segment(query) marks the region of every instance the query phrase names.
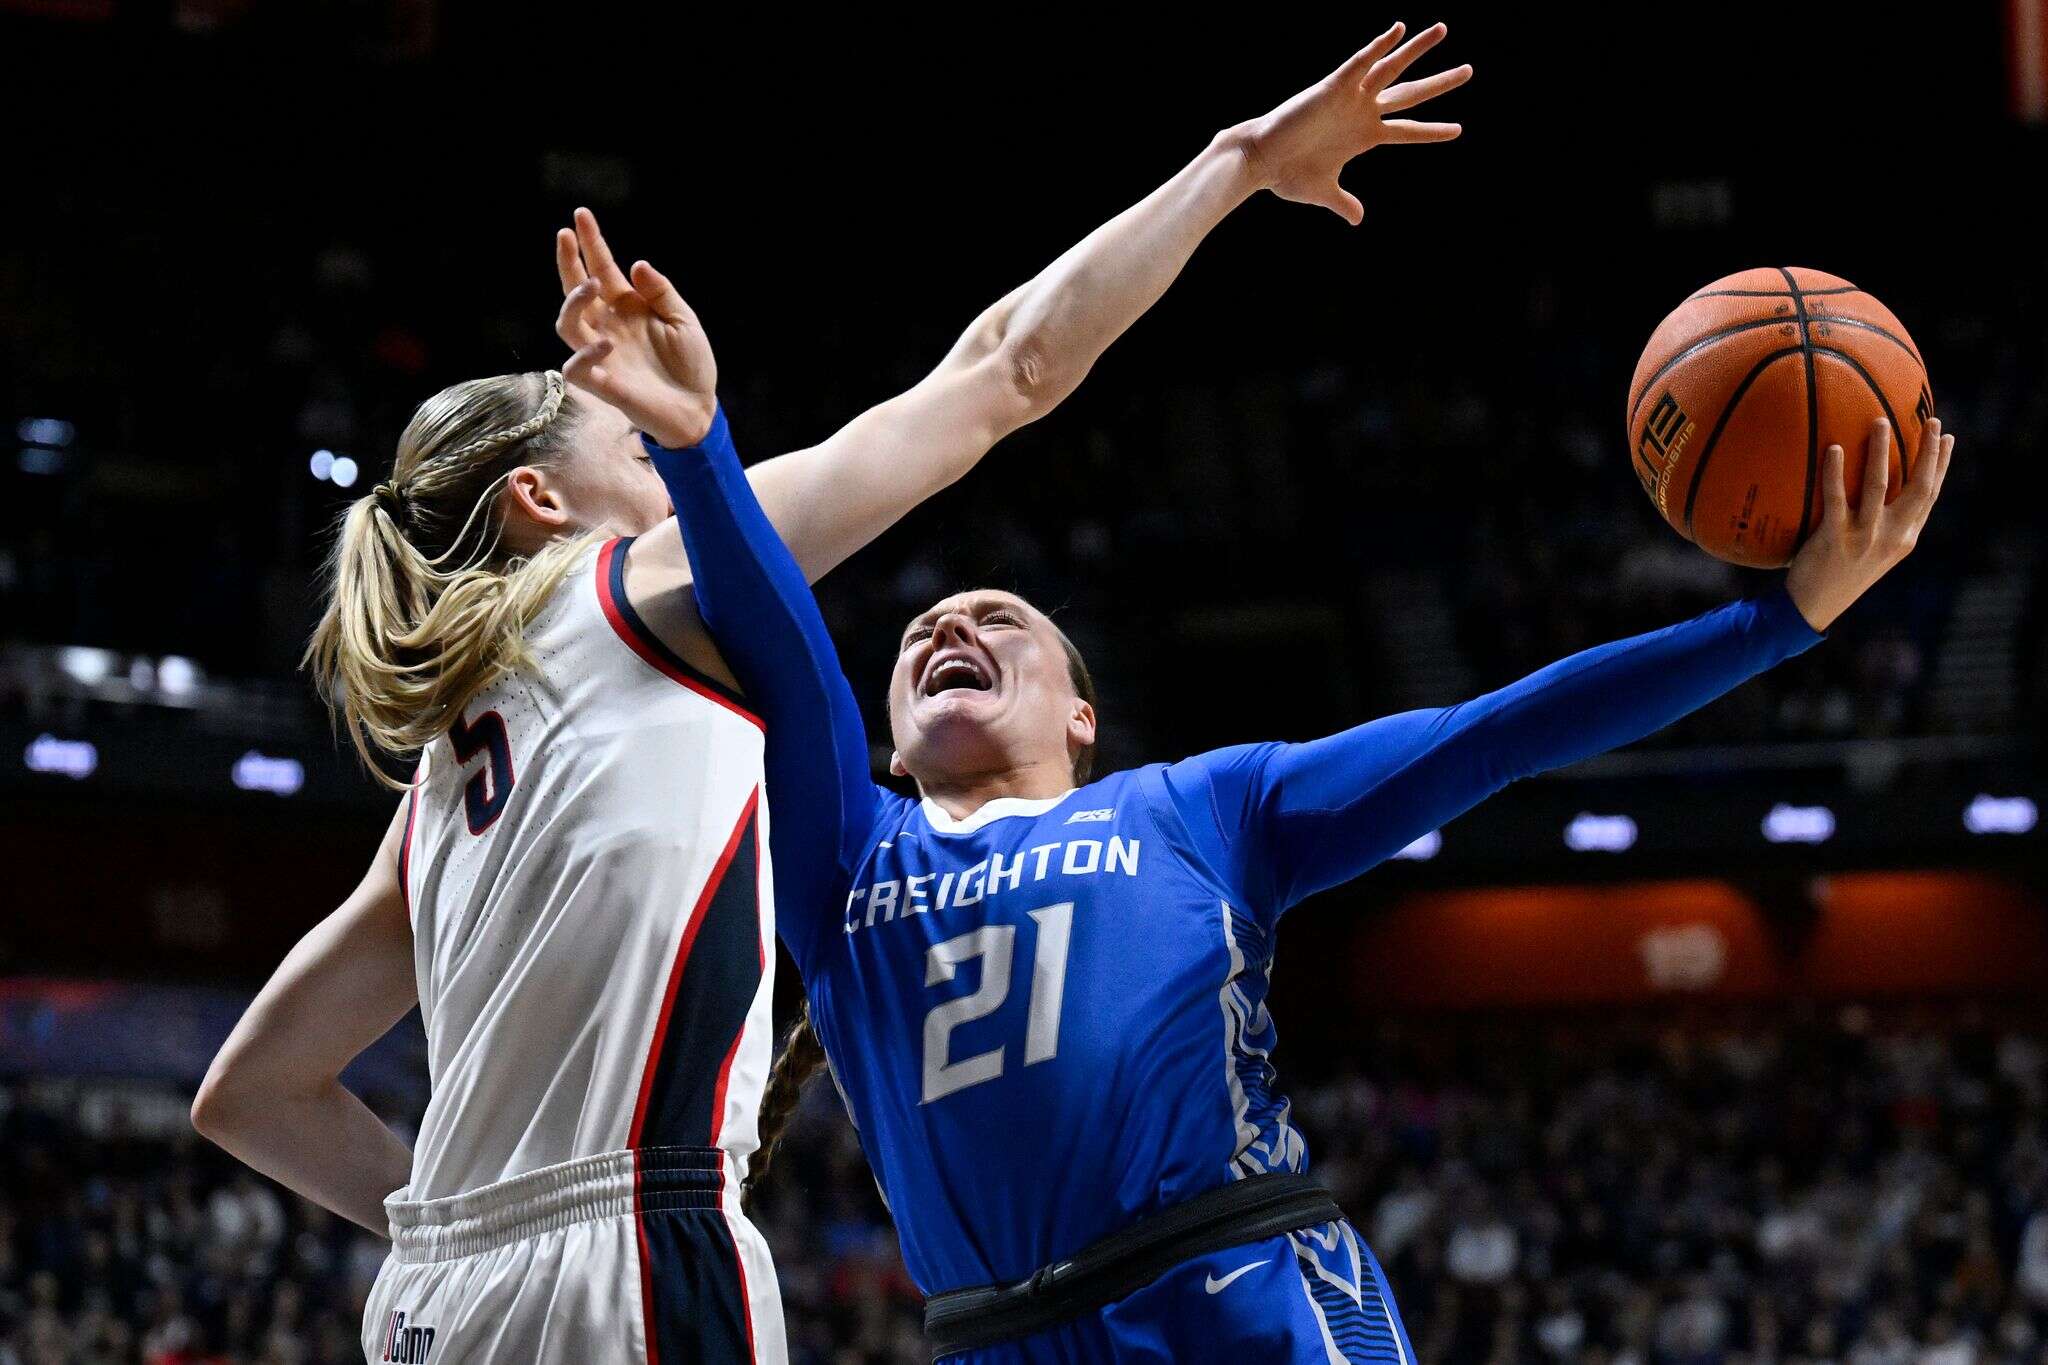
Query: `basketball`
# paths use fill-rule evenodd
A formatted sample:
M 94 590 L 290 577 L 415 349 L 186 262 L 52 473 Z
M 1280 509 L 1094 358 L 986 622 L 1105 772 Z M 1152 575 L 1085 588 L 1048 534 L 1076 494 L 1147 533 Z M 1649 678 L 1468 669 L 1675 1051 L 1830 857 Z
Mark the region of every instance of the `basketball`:
M 1634 471 L 1659 512 L 1673 527 L 1708 553 L 1741 566 L 1784 567 L 1823 513 L 1822 456 L 1830 444 L 1843 447 L 1845 487 L 1852 507 L 1860 500 L 1867 438 L 1876 418 L 1889 418 L 1894 432 L 1888 501 L 1900 493 L 1934 406 L 1924 364 L 1904 326 L 1880 301 L 1843 279 L 1811 268 L 1776 267 L 1747 270 L 1713 282 L 1690 296 L 1655 329 L 1635 369 L 1628 396 L 1627 429 Z

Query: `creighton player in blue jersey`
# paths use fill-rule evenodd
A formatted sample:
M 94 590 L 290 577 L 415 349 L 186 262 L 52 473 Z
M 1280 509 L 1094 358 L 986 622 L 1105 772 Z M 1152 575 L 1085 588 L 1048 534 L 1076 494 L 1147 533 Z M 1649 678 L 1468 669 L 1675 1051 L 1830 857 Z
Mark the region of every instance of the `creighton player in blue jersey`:
M 1406 1361 L 1413 1358 L 1382 1274 L 1355 1232 L 1307 1180 L 1308 1152 L 1269 1063 L 1277 1035 L 1264 1005 L 1279 920 L 1303 897 L 1356 876 L 1515 779 L 1643 737 L 1800 650 L 1910 549 L 1945 475 L 1953 440 L 1931 428 L 1899 498 L 1884 507 L 1890 432 L 1877 426 L 1860 511 L 1847 508 L 1839 447 L 1826 453 L 1826 515 L 1778 588 L 1664 630 L 1594 648 L 1466 704 L 1387 717 L 1312 743 L 1253 743 L 1088 781 L 1096 719 L 1088 674 L 1060 629 L 1020 597 L 988 590 L 940 601 L 905 629 L 889 695 L 895 771 L 917 781 L 914 801 L 870 782 L 862 723 L 802 578 L 756 507 L 731 448 L 656 455 L 698 571 L 698 601 L 768 721 L 767 781 L 786 816 L 773 850 L 784 901 L 780 927 L 806 982 L 810 1013 L 897 1223 L 907 1268 L 926 1293 L 935 1349 L 981 1361 Z
M 753 499 L 721 416 L 698 448 L 649 451 L 669 491 L 693 565 L 697 606 L 765 724 L 780 930 L 805 978 L 809 1012 L 895 1218 L 937 1355 L 979 1361 L 1403 1361 L 1413 1357 L 1382 1274 L 1350 1225 L 1308 1174 L 1308 1151 L 1269 1063 L 1276 1036 L 1264 1003 L 1280 918 L 1302 898 L 1355 876 L 1513 780 L 1644 736 L 1801 649 L 1909 550 L 1939 491 L 1951 444 L 1933 425 L 1897 501 L 1885 507 L 1890 431 L 1879 424 L 1859 512 L 1847 508 L 1839 448 L 1826 456 L 1824 518 L 1778 588 L 1665 630 L 1591 649 L 1470 703 L 1383 718 L 1315 742 L 1250 744 L 1089 780 L 1097 720 L 1087 669 L 1061 631 L 1022 598 L 988 590 L 938 602 L 905 629 L 888 697 L 896 774 L 916 781 L 916 800 L 872 783 L 861 717 L 801 573 Z

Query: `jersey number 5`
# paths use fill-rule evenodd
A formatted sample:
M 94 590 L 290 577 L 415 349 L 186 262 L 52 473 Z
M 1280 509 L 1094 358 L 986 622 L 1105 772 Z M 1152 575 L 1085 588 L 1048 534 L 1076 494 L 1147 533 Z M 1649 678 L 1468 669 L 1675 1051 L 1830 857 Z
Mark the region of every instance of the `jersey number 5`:
M 926 955 L 927 987 L 953 981 L 958 965 L 982 957 L 981 983 L 973 993 L 938 1004 L 927 1014 L 924 1025 L 922 1103 L 930 1103 L 961 1089 L 995 1079 L 1004 1073 L 1005 1045 L 956 1061 L 950 1061 L 950 1035 L 958 1025 L 990 1015 L 1002 1006 L 1011 988 L 1016 926 L 991 924 L 931 946 Z M 1051 1060 L 1057 1055 L 1074 904 L 1067 902 L 1028 912 L 1038 928 L 1025 1042 L 1024 1066 Z
M 488 762 L 468 778 L 464 790 L 465 807 L 469 831 L 474 835 L 482 834 L 501 814 L 509 800 L 516 778 L 506 725 L 499 713 L 494 710 L 483 713 L 474 723 L 459 718 L 448 733 L 457 758 L 465 766 L 481 752 L 488 752 Z

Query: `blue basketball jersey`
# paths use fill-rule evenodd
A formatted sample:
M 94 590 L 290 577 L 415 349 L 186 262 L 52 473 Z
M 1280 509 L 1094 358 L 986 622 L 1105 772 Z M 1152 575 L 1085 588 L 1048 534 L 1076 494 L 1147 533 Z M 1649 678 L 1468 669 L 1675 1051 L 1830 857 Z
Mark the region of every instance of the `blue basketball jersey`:
M 907 1269 L 926 1293 L 1021 1278 L 1154 1211 L 1253 1172 L 1306 1169 L 1307 1154 L 1269 1065 L 1276 1035 L 1265 1005 L 1277 922 L 1288 906 L 1360 874 L 1515 779 L 1604 751 L 1658 729 L 1819 639 L 1782 589 L 1643 635 L 1582 651 L 1497 691 L 1456 705 L 1390 715 L 1311 742 L 1250 744 L 1113 775 L 1051 799 L 996 798 L 960 820 L 872 784 L 862 717 L 805 580 L 753 496 L 720 417 L 701 451 L 650 450 L 682 523 L 702 618 L 764 722 L 778 929 L 805 979 L 813 1019 L 898 1227 Z M 1357 1273 L 1316 1277 L 1357 1289 Z
M 1248 1172 L 1303 1169 L 1307 1155 L 1268 1061 L 1276 1036 L 1265 1006 L 1273 936 L 1269 911 L 1244 904 L 1211 863 L 1214 829 L 1191 829 L 1170 798 L 1163 766 L 1123 772 L 1050 800 L 995 800 L 958 823 L 935 806 L 880 792 L 877 824 L 840 923 L 800 946 L 813 1019 L 899 1228 L 907 1269 L 927 1291 L 1018 1278 L 1136 1220 Z

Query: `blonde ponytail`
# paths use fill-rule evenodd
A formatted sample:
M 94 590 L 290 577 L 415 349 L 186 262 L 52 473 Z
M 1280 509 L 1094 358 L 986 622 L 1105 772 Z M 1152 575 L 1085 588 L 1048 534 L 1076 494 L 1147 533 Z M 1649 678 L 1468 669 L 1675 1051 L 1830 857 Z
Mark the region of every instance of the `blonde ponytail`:
M 347 508 L 330 556 L 328 601 L 304 658 L 370 771 L 388 786 L 402 787 L 375 762 L 376 752 L 403 759 L 446 730 L 478 692 L 528 659 L 524 630 L 592 538 L 586 535 L 555 541 L 529 558 L 502 553 L 498 494 L 517 467 L 549 467 L 565 452 L 575 416 L 559 372 L 475 380 L 448 388 L 421 405 L 401 437 L 392 478 Z

